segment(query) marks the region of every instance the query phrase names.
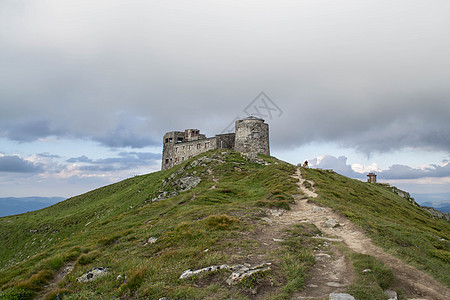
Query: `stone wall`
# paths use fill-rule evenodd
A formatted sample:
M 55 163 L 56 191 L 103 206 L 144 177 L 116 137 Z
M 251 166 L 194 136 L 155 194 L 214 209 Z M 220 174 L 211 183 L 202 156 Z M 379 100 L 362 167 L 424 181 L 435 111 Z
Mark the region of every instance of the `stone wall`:
M 235 138 L 235 134 L 233 133 L 230 133 L 226 134 L 219 134 L 215 136 L 216 142 L 216 148 L 219 149 L 234 149 Z
M 239 152 L 244 153 L 250 158 L 256 158 L 257 154 L 263 154 L 270 155 L 269 138 L 269 131 L 268 124 L 264 123 L 263 119 L 253 117 L 249 117 L 244 119 L 235 121 L 235 126 L 236 130 L 235 137 L 235 150 Z
M 208 138 L 197 140 L 185 142 L 173 143 L 165 143 L 163 149 L 163 153 L 162 170 L 167 169 L 172 167 L 180 163 L 197 155 L 212 149 L 217 149 L 217 144 L 215 136 L 214 138 Z
M 256 159 L 258 153 L 270 155 L 269 142 L 269 133 L 268 124 L 264 123 L 263 119 L 253 117 L 249 117 L 235 122 L 236 133 L 219 134 L 211 138 L 207 138 L 197 129 L 186 129 L 184 132 L 180 131 L 174 131 L 166 133 L 163 138 L 162 170 L 170 168 L 192 157 L 212 149 L 233 149 L 243 153 L 251 159 Z

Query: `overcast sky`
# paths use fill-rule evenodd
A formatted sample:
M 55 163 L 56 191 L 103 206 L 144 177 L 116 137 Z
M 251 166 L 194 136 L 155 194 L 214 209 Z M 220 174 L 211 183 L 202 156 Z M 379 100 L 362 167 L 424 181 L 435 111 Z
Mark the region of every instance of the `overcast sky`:
M 72 196 L 138 174 L 144 174 L 160 169 L 162 135 L 167 131 L 198 128 L 209 136 L 226 131 L 235 118 L 258 113 L 269 123 L 272 155 L 296 164 L 309 158 L 312 166 L 333 169 L 345 175 L 364 180 L 367 171 L 376 171 L 379 179 L 416 193 L 450 192 L 450 1 L 390 1 L 298 1 L 279 0 L 239 1 L 165 1 L 3 0 L 0 4 L 0 197 L 19 196 Z

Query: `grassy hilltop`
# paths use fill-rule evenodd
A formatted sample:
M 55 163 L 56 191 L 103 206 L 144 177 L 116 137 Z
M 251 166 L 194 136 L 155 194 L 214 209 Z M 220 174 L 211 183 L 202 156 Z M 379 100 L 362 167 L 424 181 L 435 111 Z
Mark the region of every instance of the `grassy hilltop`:
M 262 163 L 249 162 L 236 151 L 213 150 L 193 158 L 171 169 L 131 178 L 69 199 L 44 209 L 20 215 L 0 218 L 0 299 L 28 299 L 37 298 L 56 299 L 57 295 L 66 299 L 157 299 L 164 297 L 171 299 L 210 299 L 285 298 L 302 289 L 309 270 L 314 264 L 314 252 L 319 246 L 313 235 L 322 234 L 312 225 L 302 223 L 294 225 L 283 233 L 283 240 L 273 247 L 264 246 L 258 234 L 267 226 L 267 209 L 288 209 L 294 195 L 300 193 L 295 178 L 291 177 L 296 167 L 271 157 L 261 156 Z M 303 176 L 316 182 L 317 201 L 338 211 L 363 228 L 378 244 L 414 266 L 429 273 L 446 286 L 450 286 L 450 279 L 448 275 L 450 227 L 448 222 L 434 219 L 426 212 L 412 205 L 383 185 L 365 183 L 342 176 L 330 171 L 303 169 Z M 189 269 L 195 270 L 214 265 L 258 264 L 271 262 L 269 271 L 256 273 L 235 285 L 227 285 L 226 280 L 231 273 L 226 270 L 204 273 L 185 279 L 179 279 L 182 272 Z M 79 282 L 75 279 L 95 267 L 108 268 L 109 273 L 91 282 Z M 74 269 L 61 279 L 61 272 L 69 265 Z M 389 285 L 381 278 L 369 284 Z M 381 264 L 380 273 L 390 273 Z M 383 299 L 378 296 L 366 299 Z

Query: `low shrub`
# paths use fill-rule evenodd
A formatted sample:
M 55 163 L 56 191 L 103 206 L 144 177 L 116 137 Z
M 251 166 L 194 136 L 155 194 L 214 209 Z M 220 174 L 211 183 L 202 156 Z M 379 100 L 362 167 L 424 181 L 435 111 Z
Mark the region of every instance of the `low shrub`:
M 239 220 L 233 217 L 231 217 L 227 215 L 212 215 L 207 217 L 204 221 L 206 224 L 210 229 L 221 230 L 231 229 L 233 226 L 239 222 Z

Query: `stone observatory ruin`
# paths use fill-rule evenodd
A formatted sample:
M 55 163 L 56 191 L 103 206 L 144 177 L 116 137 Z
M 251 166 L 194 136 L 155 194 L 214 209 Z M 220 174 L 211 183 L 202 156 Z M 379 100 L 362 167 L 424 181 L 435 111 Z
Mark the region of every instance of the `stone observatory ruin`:
M 163 138 L 162 170 L 168 169 L 184 161 L 197 155 L 212 149 L 231 149 L 243 153 L 251 159 L 255 159 L 258 154 L 263 154 L 270 155 L 269 138 L 269 125 L 263 121 L 265 120 L 252 116 L 235 121 L 235 133 L 217 134 L 213 137 L 208 138 L 197 129 L 187 129 L 184 131 L 175 131 L 167 132 Z

